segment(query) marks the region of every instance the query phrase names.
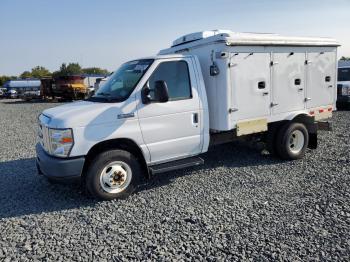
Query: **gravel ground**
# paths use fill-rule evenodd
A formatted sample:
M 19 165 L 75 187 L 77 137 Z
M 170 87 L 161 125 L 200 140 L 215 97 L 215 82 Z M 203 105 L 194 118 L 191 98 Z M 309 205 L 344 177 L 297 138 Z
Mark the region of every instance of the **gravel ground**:
M 99 202 L 87 198 L 78 186 L 62 185 L 51 185 L 42 177 L 36 175 L 35 165 L 36 117 L 43 109 L 58 105 L 45 103 L 25 103 L 7 100 L 0 100 L 0 261 L 52 260 L 59 261 L 74 260 L 78 261 L 95 260 L 101 261 L 152 260 L 260 260 L 285 260 L 302 261 L 315 260 L 350 261 L 350 132 L 350 112 L 342 111 L 336 112 L 333 118 L 334 131 L 320 133 L 318 150 L 308 151 L 304 160 L 283 162 L 270 156 L 262 155 L 256 150 L 237 144 L 218 146 L 204 156 L 206 164 L 201 167 L 166 173 L 154 178 L 138 192 L 124 201 Z

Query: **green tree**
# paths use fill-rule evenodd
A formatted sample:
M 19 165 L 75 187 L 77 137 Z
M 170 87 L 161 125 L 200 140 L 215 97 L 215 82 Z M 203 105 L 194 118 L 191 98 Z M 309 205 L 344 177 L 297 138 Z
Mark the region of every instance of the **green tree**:
M 98 67 L 91 67 L 89 68 L 83 68 L 82 71 L 84 74 L 91 74 L 108 75 L 109 73 L 109 71 L 105 69 L 102 69 Z
M 54 76 L 60 76 L 67 75 L 67 67 L 66 63 L 62 63 L 62 65 L 61 65 L 59 70 L 53 73 Z
M 82 70 L 81 66 L 77 63 L 69 63 L 67 67 L 67 71 L 69 75 L 78 75 L 83 73 Z
M 33 68 L 32 67 L 31 72 L 27 71 L 24 71 L 20 76 L 20 78 L 24 79 L 31 78 L 37 78 L 39 79 L 46 76 L 50 76 L 51 74 L 51 72 L 49 70 L 42 66 L 37 66 Z
M 27 71 L 24 71 L 20 76 L 21 80 L 22 79 L 32 78 L 32 76 L 31 72 Z
M 342 56 L 340 59 L 340 60 L 345 61 L 350 61 L 350 57 L 348 57 Z
M 62 63 L 59 70 L 54 72 L 53 75 L 54 77 L 63 76 L 79 75 L 83 73 L 81 66 L 77 63 L 70 63 L 67 65 L 66 63 Z
M 39 79 L 46 76 L 50 76 L 51 74 L 51 72 L 47 69 L 45 67 L 39 66 L 35 66 L 37 67 L 32 68 L 31 73 L 32 77 L 35 78 L 39 78 Z

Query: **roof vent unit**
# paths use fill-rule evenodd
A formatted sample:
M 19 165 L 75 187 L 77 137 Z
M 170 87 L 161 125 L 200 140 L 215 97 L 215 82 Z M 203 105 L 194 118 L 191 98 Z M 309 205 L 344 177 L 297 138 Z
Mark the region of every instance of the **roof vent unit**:
M 178 46 L 184 44 L 195 41 L 210 37 L 220 34 L 226 34 L 227 36 L 231 33 L 233 33 L 229 30 L 212 30 L 208 31 L 205 31 L 188 34 L 181 37 L 173 41 L 172 47 Z

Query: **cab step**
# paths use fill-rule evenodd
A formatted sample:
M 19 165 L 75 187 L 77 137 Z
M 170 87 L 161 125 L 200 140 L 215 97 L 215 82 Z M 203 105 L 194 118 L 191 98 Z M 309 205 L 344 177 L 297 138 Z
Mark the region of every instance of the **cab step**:
M 188 158 L 182 159 L 166 163 L 150 166 L 149 169 L 151 174 L 156 174 L 171 171 L 200 165 L 204 164 L 204 160 L 202 158 L 198 157 L 190 157 Z

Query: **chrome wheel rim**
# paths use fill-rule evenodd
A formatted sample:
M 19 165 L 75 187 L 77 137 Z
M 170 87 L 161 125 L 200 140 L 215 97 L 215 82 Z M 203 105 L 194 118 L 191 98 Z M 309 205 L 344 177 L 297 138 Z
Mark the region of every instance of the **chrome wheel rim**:
M 304 133 L 299 130 L 294 130 L 291 134 L 289 138 L 289 148 L 292 153 L 297 154 L 303 149 L 305 141 Z
M 100 175 L 100 184 L 103 190 L 107 192 L 112 194 L 116 194 L 124 191 L 130 184 L 132 177 L 132 172 L 130 166 L 124 162 L 120 161 L 115 161 L 113 162 L 108 164 L 102 171 Z

